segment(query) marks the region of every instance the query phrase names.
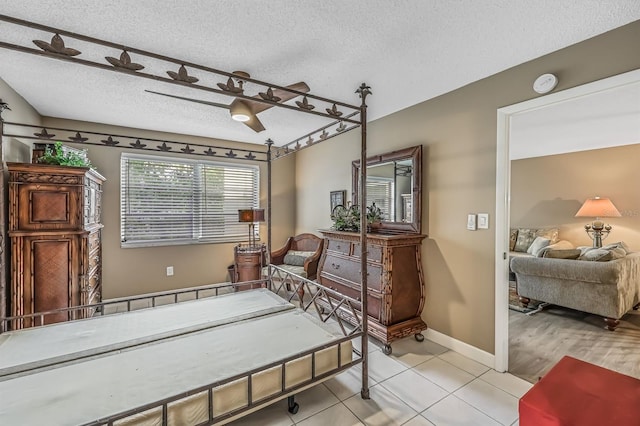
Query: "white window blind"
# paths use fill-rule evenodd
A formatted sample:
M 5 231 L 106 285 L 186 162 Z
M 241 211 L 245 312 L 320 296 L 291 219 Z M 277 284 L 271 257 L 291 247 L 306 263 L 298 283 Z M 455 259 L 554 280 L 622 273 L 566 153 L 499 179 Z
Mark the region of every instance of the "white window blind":
M 259 192 L 259 167 L 169 158 L 122 154 L 121 161 L 121 247 L 134 247 L 162 245 L 245 241 L 247 234 L 247 224 L 238 222 L 238 209 L 258 208 Z
M 376 177 L 370 176 L 372 177 L 367 177 L 367 206 L 371 206 L 373 202 L 383 211 L 383 220 L 389 220 L 394 217 L 394 182 L 392 178 Z

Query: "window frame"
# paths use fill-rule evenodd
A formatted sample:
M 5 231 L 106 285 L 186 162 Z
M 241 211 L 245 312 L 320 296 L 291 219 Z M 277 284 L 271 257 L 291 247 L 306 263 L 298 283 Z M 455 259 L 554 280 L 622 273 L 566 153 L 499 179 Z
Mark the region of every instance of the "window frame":
M 244 169 L 252 171 L 253 186 L 255 190 L 251 195 L 251 205 L 242 208 L 258 208 L 260 199 L 260 167 L 256 165 L 231 162 L 201 160 L 175 157 L 171 156 L 149 155 L 122 152 L 120 158 L 120 183 L 119 187 L 120 207 L 120 248 L 138 248 L 183 245 L 215 244 L 222 243 L 237 243 L 247 241 L 249 235 L 248 231 L 238 231 L 231 234 L 212 237 L 206 237 L 202 236 L 205 230 L 201 221 L 204 201 L 202 195 L 206 184 L 202 178 L 205 167 L 217 167 L 235 169 Z M 192 179 L 193 184 L 192 201 L 197 204 L 190 212 L 193 221 L 199 224 L 193 228 L 191 238 L 160 238 L 144 240 L 125 241 L 125 235 L 126 217 L 125 210 L 128 182 L 127 176 L 128 170 L 124 163 L 130 160 L 134 160 L 181 165 L 189 165 L 195 167 Z M 254 227 L 255 236 L 259 238 L 259 227 Z M 235 223 L 239 223 L 236 210 L 235 214 Z M 228 213 L 223 215 L 228 217 L 232 215 Z

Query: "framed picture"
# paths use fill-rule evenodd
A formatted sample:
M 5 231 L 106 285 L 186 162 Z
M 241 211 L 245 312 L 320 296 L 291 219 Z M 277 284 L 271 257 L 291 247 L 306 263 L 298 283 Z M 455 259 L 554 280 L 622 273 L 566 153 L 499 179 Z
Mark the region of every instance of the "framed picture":
M 345 206 L 346 198 L 346 190 L 340 190 L 336 191 L 331 191 L 330 194 L 330 212 L 333 213 L 334 208 L 339 205 Z

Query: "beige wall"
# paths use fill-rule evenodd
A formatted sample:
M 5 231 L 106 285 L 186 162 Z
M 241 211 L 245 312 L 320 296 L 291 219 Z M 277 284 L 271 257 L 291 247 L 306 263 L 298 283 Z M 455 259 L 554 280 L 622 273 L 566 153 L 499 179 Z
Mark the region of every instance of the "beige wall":
M 494 354 L 494 269 L 495 231 L 493 221 L 495 214 L 496 156 L 496 109 L 538 96 L 530 88 L 536 77 L 547 72 L 554 72 L 561 80 L 556 91 L 562 90 L 640 67 L 637 41 L 640 37 L 640 20 L 624 27 L 513 68 L 423 103 L 370 123 L 368 129 L 369 145 L 368 154 L 372 155 L 419 144 L 423 144 L 423 201 L 422 212 L 423 232 L 429 235 L 423 246 L 423 265 L 425 272 L 427 298 L 423 316 L 430 328 Z M 359 157 L 359 132 L 355 131 L 299 153 L 296 170 L 298 195 L 296 231 L 329 227 L 329 191 L 340 189 L 351 190 L 351 161 Z M 465 229 L 467 213 L 490 212 L 491 229 L 472 232 Z M 376 81 L 368 81 L 374 93 L 367 100 L 371 108 L 386 100 L 376 98 Z
M 120 217 L 119 178 L 120 156 L 122 152 L 138 152 L 113 147 L 87 146 L 90 160 L 106 179 L 103 189 L 103 298 L 111 298 L 227 281 L 227 266 L 233 262 L 233 248 L 236 243 L 190 245 L 143 248 L 120 248 Z M 294 230 L 294 190 L 295 158 L 292 156 L 276 161 L 273 168 L 273 245 L 278 248 Z M 84 130 L 205 144 L 223 144 L 228 147 L 231 142 L 194 137 L 51 118 L 44 117 L 42 122 L 45 126 Z M 267 191 L 267 163 L 260 163 L 261 207 L 266 207 Z M 267 227 L 262 223 L 260 230 L 262 241 L 267 240 Z M 174 266 L 174 276 L 166 277 L 166 266 Z M 154 154 L 147 150 L 143 154 Z
M 610 242 L 623 241 L 635 250 L 640 250 L 640 200 L 637 184 L 640 180 L 640 169 L 637 164 L 640 156 L 640 140 L 639 144 L 612 148 L 518 160 L 511 162 L 511 227 L 545 227 L 554 226 L 560 228 L 560 238 L 568 240 L 575 245 L 591 245 L 592 242 L 584 231 L 584 225 L 590 222 L 594 219 L 573 217 L 585 199 L 600 196 L 610 198 L 623 217 L 605 219 L 614 229 L 604 243 Z
M 34 108 L 29 104 L 3 80 L 0 78 L 0 97 L 2 101 L 7 103 L 11 109 L 4 111 L 2 115 L 4 121 L 38 125 L 41 123 L 41 118 Z M 15 138 L 3 137 L 2 143 L 3 157 L 4 162 L 16 161 L 18 162 L 30 160 L 30 148 L 31 144 L 28 140 L 20 141 Z M 29 129 L 12 126 L 5 129 L 5 133 L 30 135 Z

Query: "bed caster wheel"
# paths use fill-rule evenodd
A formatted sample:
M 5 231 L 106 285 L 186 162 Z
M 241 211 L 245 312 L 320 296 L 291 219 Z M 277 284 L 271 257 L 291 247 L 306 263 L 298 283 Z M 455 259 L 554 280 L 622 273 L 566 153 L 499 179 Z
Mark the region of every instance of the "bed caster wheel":
M 291 397 L 288 397 L 288 412 L 292 414 L 296 414 L 299 410 L 299 404 L 296 402 L 295 401 L 293 396 L 289 396 Z
M 419 342 L 423 342 L 425 338 L 421 333 L 418 333 L 414 335 L 415 340 Z
M 382 348 L 382 352 L 386 355 L 390 355 L 392 353 L 392 349 L 391 345 L 387 344 L 385 344 Z

